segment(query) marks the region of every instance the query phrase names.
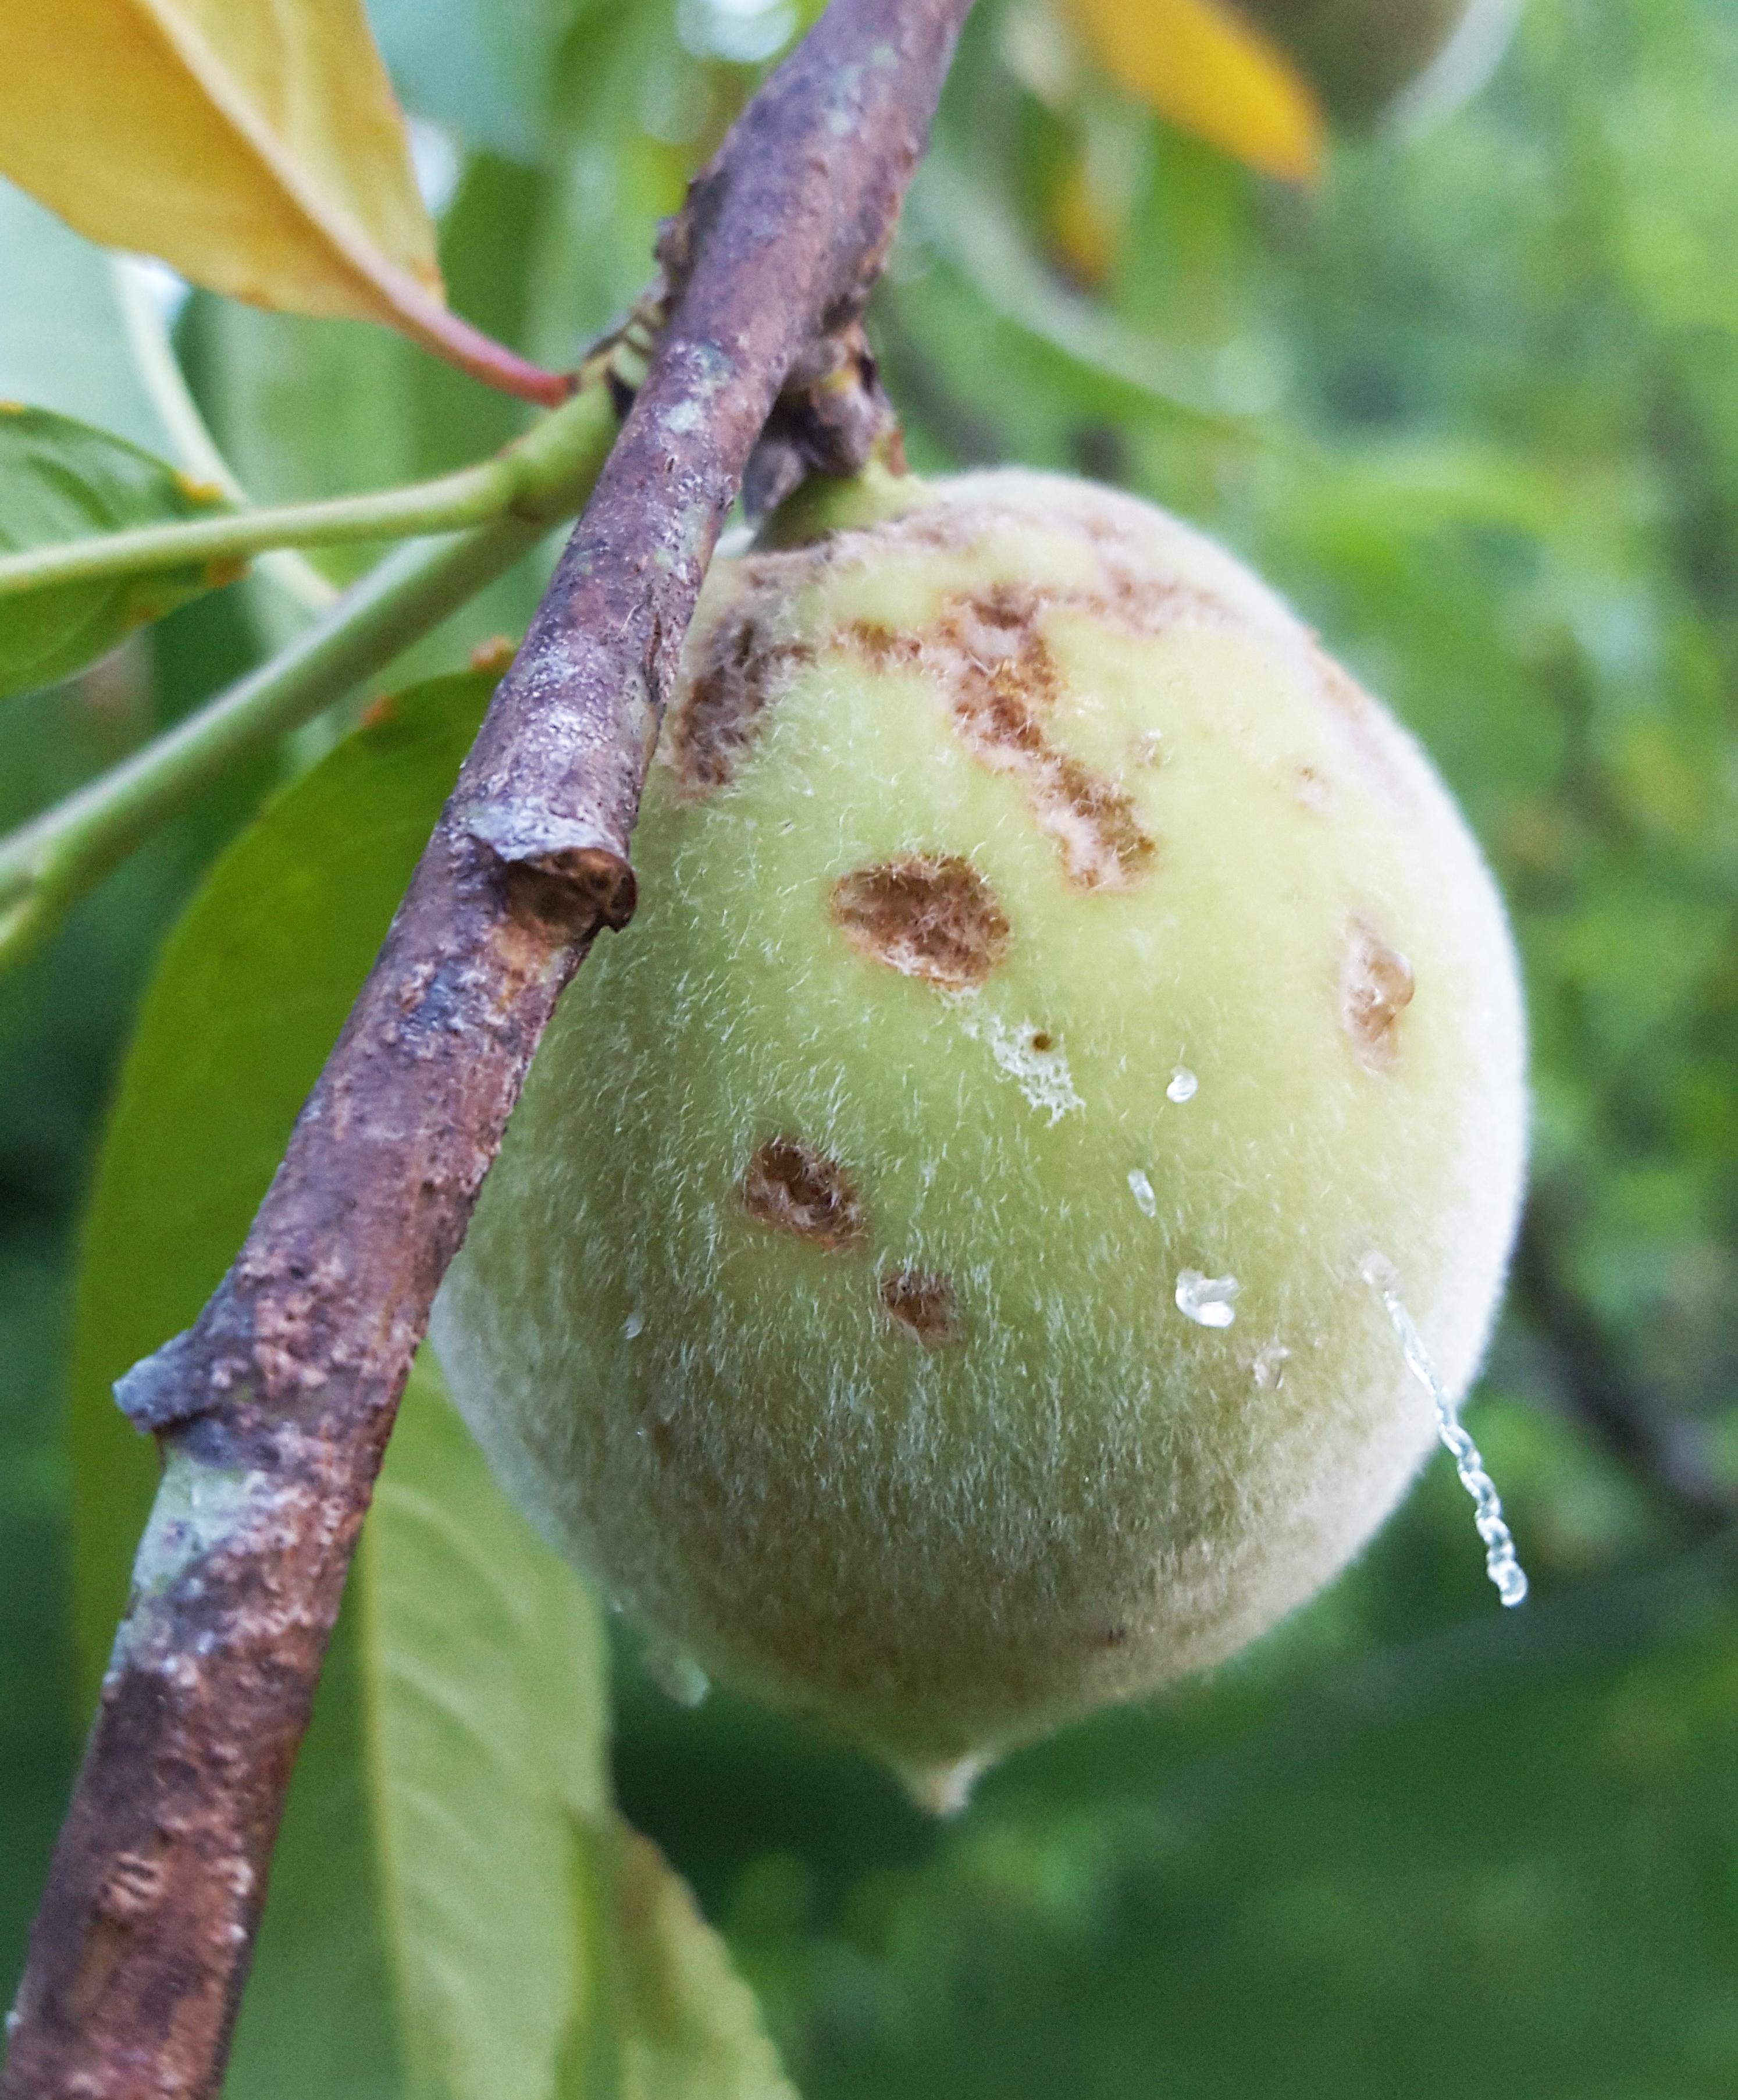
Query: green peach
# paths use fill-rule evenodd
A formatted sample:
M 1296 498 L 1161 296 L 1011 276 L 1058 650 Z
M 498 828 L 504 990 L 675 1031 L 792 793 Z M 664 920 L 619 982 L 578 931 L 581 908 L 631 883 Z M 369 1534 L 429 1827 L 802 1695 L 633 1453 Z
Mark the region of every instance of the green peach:
M 1502 905 L 1463 821 L 1421 751 L 1246 568 L 1176 519 L 1129 498 L 1056 477 L 999 471 L 926 487 L 905 481 L 879 522 L 714 564 L 635 836 L 641 913 L 595 955 L 557 1013 L 436 1312 L 434 1335 L 457 1401 L 505 1483 L 550 1538 L 698 1669 L 815 1715 L 887 1757 L 937 1806 L 1009 1745 L 1230 1655 L 1308 1596 L 1358 1552 L 1431 1446 L 1434 1420 L 1365 1266 L 1387 1261 L 1451 1394 L 1465 1390 L 1485 1343 L 1518 1210 L 1524 1150 L 1524 1027 Z
M 1236 0 L 1236 5 L 1299 66 L 1337 121 L 1355 125 L 1369 122 L 1389 110 L 1417 108 L 1440 116 L 1476 90 L 1502 55 L 1520 12 L 1520 0 Z

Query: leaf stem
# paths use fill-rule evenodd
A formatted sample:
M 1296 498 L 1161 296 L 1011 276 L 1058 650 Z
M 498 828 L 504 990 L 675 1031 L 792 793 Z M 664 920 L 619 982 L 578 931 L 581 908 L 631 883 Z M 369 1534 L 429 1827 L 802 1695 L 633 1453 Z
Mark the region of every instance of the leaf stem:
M 0 969 L 21 960 L 55 929 L 73 902 L 134 849 L 153 827 L 233 766 L 330 705 L 506 569 L 584 501 L 614 439 L 615 418 L 607 389 L 590 387 L 519 440 L 512 505 L 461 536 L 417 540 L 396 549 L 279 654 L 143 748 L 0 843 Z
M 37 546 L 0 558 L 0 598 L 102 579 L 248 558 L 262 549 L 446 533 L 484 523 L 508 512 L 526 492 L 527 448 L 545 426 L 540 425 L 487 460 L 437 479 L 354 496 L 247 510 Z
M 113 253 L 109 258 L 110 276 L 135 368 L 179 466 L 196 478 L 216 484 L 233 505 L 246 505 L 249 497 L 214 438 L 193 398 L 143 265 L 135 258 Z M 297 553 L 287 549 L 267 554 L 258 564 L 261 573 L 307 618 L 321 614 L 339 598 L 339 588 Z

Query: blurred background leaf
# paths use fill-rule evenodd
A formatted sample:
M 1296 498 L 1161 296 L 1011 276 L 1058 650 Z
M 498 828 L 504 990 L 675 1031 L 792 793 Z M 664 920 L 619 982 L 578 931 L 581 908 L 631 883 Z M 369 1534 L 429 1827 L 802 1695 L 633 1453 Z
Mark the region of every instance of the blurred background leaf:
M 1184 511 L 1255 562 L 1425 741 L 1463 800 L 1511 900 L 1535 1037 L 1535 1202 L 1508 1310 L 1471 1415 L 1536 1586 L 1523 1613 L 1496 1612 L 1453 1471 L 1438 1465 L 1358 1568 L 1268 1643 L 1206 1682 L 1076 1730 L 993 1775 L 959 1825 L 928 1824 L 868 1766 L 796 1725 L 720 1692 L 695 1714 L 671 1705 L 615 1634 L 615 1789 L 726 1933 L 808 2100 L 863 2093 L 1460 2095 L 1499 2081 L 1548 2100 L 1722 2100 L 1738 2085 L 1733 1568 L 1727 1536 L 1738 1480 L 1738 336 L 1737 20 L 1724 0 L 1529 0 L 1489 86 L 1429 129 L 1414 105 L 1332 139 L 1312 189 L 1274 183 L 1173 126 L 1084 62 L 1079 24 L 1044 0 L 979 0 L 871 330 L 920 467 L 1008 458 L 1095 474 Z M 556 7 L 378 3 L 378 26 L 412 124 L 455 305 L 530 355 L 557 364 L 617 316 L 643 283 L 654 226 L 805 11 L 781 0 L 577 0 Z M 145 967 L 191 886 L 272 783 L 263 767 L 152 841 L 0 1002 L 0 1967 L 15 1968 L 82 1717 L 67 1636 L 68 1476 L 58 1410 L 72 1223 Z M 520 413 L 412 348 L 345 324 L 262 318 L 192 295 L 176 338 L 201 403 L 264 496 L 321 492 L 473 457 Z M 294 1811 L 329 1823 L 280 1869 L 271 1917 L 305 1995 L 258 2000 L 247 2075 L 309 2096 L 408 2091 L 397 2025 L 342 2010 L 399 1988 L 378 1926 L 377 1824 L 355 1747 L 360 1661 L 351 1612 Z M 199 1226 L 172 1193 L 192 1176 L 172 1143 L 136 1162 L 152 1223 L 89 1241 L 112 1273 L 111 1355 L 81 1366 L 81 1495 L 108 1496 L 106 1577 L 87 1592 L 86 1647 L 106 1641 L 149 1471 L 101 1399 L 101 1381 L 187 1317 L 228 1254 L 276 1144 L 217 1123 L 196 1156 L 238 1159 L 232 1221 Z M 11 700 L 0 721 L 0 812 L 14 820 L 179 715 L 262 646 L 248 601 L 227 589 L 185 608 L 70 685 Z M 0 254 L 86 324 L 91 397 L 0 387 L 155 443 L 98 400 L 127 370 L 85 246 L 0 199 Z M 213 1099 L 241 1043 L 216 953 L 174 1051 Z M 424 646 L 421 668 L 452 669 L 496 628 L 515 633 L 537 587 L 535 564 Z M 341 913 L 280 960 L 337 1008 L 368 946 Z M 185 1296 L 130 1295 L 125 1266 L 152 1237 L 185 1240 Z M 574 1945 L 606 1901 L 602 1840 L 566 1851 Z M 620 2027 L 561 2049 L 562 2076 L 618 2074 Z M 358 802 L 329 842 L 338 871 L 373 823 Z M 267 1061 L 283 1118 L 305 1080 Z M 0 310 L 0 360 L 35 326 Z
M 0 256 L 4 256 L 7 296 L 0 310 L 0 398 L 71 415 L 162 455 L 170 450 L 167 437 L 135 366 L 115 293 L 110 260 L 104 251 L 86 241 L 15 187 L 0 179 Z
M 1092 52 L 1114 80 L 1172 123 L 1212 143 L 1264 173 L 1294 180 L 1306 180 L 1316 173 L 1321 150 L 1322 117 L 1315 94 L 1281 51 L 1242 9 L 1211 0 L 1066 0 Z

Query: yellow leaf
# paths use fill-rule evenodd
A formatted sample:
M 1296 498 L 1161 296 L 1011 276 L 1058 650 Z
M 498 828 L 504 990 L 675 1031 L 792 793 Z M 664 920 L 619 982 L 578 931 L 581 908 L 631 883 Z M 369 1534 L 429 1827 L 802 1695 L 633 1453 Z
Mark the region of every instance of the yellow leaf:
M 1273 42 L 1220 0 L 1063 0 L 1094 55 L 1118 82 L 1171 122 L 1214 143 L 1264 172 L 1296 182 L 1312 179 L 1319 165 L 1324 128 L 1320 107 L 1310 86 Z
M 159 255 L 195 283 L 264 307 L 390 324 L 493 383 L 540 399 L 560 399 L 567 390 L 452 315 L 443 303 L 432 228 L 416 189 L 402 119 L 358 0 L 0 0 L 0 170 L 96 241 Z

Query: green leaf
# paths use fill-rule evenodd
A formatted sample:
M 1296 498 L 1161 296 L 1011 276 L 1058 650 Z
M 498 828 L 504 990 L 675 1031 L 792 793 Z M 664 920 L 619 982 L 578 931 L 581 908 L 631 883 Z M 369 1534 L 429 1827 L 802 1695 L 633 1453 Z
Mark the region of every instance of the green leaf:
M 128 528 L 206 515 L 221 498 L 131 443 L 48 411 L 8 404 L 0 410 L 0 551 L 15 552 Z M 153 620 L 227 578 L 208 566 L 51 589 L 6 600 L 0 607 L 0 695 L 55 683 L 104 653 L 134 627 Z
M 620 1824 L 614 1883 L 618 2018 L 623 2100 L 796 2100 L 765 2031 L 754 1996 L 732 1971 L 722 1945 L 701 1918 L 689 1890 L 651 1842 Z
M 368 12 L 380 47 L 407 106 L 418 116 L 452 127 L 471 143 L 523 162 L 535 161 L 544 143 L 557 48 L 575 16 L 584 11 L 584 0 L 370 0 Z
M 554 2100 L 797 2100 L 795 2089 L 784 2076 L 753 1993 L 734 1971 L 722 1943 L 702 1918 L 691 1893 L 655 1845 L 613 1815 L 605 1823 L 575 1824 L 575 1908 L 581 1943 L 597 1949 L 597 1958 L 580 1972 L 580 1990 L 564 2040 Z
M 503 1498 L 426 1357 L 418 1360 L 377 1486 L 290 1796 L 226 2092 L 229 2100 L 537 2100 L 558 2090 L 717 2100 L 787 2100 L 752 2000 L 673 1876 L 615 1820 L 607 1786 L 605 1649 L 595 1601 Z M 239 1243 L 474 733 L 492 681 L 478 674 L 435 682 L 394 699 L 267 810 L 218 860 L 165 951 L 127 1060 L 87 1221 L 75 1343 L 73 1528 L 84 1669 L 93 1692 L 154 1480 L 148 1448 L 112 1407 L 109 1384 L 135 1358 L 192 1320 Z M 572 2067 L 606 2067 L 611 2083 L 573 2085 Z
M 167 452 L 170 443 L 136 371 L 114 289 L 112 260 L 10 183 L 0 180 L 0 256 L 3 258 L 7 297 L 0 303 L 0 399 L 23 402 L 79 418 L 154 451 Z

